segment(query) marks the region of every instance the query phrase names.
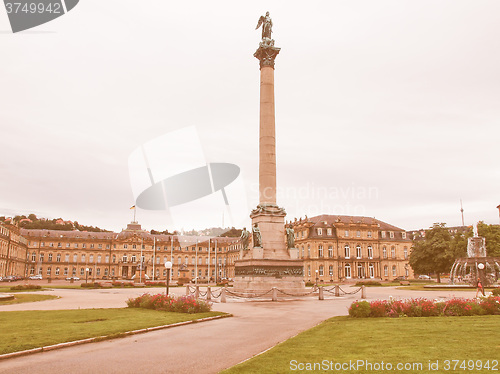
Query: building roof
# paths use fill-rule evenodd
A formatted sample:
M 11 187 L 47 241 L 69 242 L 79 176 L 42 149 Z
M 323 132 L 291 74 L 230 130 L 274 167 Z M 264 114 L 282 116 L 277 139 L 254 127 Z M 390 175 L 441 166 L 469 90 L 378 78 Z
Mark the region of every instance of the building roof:
M 297 223 L 312 222 L 314 227 L 322 227 L 335 226 L 336 223 L 349 224 L 374 224 L 378 225 L 380 231 L 405 231 L 405 230 L 389 224 L 385 222 L 379 220 L 372 217 L 358 216 L 336 215 L 321 215 L 313 217 L 306 217 L 305 221 L 303 219 L 293 222 L 295 226 Z

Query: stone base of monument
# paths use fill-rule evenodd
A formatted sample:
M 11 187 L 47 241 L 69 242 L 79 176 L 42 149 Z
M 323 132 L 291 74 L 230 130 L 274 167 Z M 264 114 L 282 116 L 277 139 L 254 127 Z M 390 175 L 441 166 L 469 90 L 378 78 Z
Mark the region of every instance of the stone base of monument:
M 303 260 L 297 260 L 261 259 L 246 259 L 235 261 L 235 277 L 232 292 L 245 297 L 254 297 L 262 295 L 269 291 L 274 287 L 278 289 L 277 297 L 289 297 L 293 295 L 300 296 L 305 293 L 305 284 L 303 280 Z M 262 297 L 272 297 L 270 292 Z

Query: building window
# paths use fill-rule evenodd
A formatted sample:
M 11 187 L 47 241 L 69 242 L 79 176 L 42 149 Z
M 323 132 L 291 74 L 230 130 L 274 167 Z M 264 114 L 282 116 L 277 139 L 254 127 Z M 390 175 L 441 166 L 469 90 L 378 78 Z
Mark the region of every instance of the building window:
M 308 272 L 307 273 L 310 278 L 311 275 L 311 269 L 309 264 L 308 267 Z
M 78 248 L 78 243 L 75 243 L 74 246 L 74 248 Z
M 58 248 L 62 248 L 62 243 L 59 242 L 57 245 Z
M 393 265 L 392 268 L 392 275 L 395 276 L 397 275 L 397 270 L 395 265 Z
M 359 237 L 357 238 L 361 237 L 361 233 L 358 229 L 356 232 L 356 237 Z
M 347 230 L 344 231 L 344 236 L 347 237 L 349 237 L 349 231 Z
M 407 247 L 404 247 L 404 259 L 407 260 L 408 258 L 408 251 Z
M 85 270 L 82 266 L 82 268 L 80 268 L 80 276 L 84 276 L 85 274 Z
M 74 254 L 73 257 L 73 262 L 76 263 L 77 261 L 77 256 L 78 258 L 77 254 Z
M 97 257 L 97 263 L 101 263 L 102 257 L 103 256 L 99 255 Z
M 69 262 L 70 256 L 69 254 L 65 254 L 65 262 Z
M 394 246 L 392 246 L 391 249 L 391 258 L 396 258 L 396 251 Z
M 333 258 L 333 246 L 329 246 L 328 249 L 328 256 L 329 258 Z
M 69 248 L 70 248 L 70 243 L 66 243 L 66 247 Z
M 361 247 L 362 246 L 358 245 L 356 247 L 356 256 L 359 260 L 362 256 Z
M 94 248 L 94 244 L 92 242 L 90 245 L 91 250 L 92 249 Z
M 324 267 L 325 266 L 321 265 L 319 267 L 319 276 L 323 276 L 324 274 Z
M 350 279 L 351 277 L 351 266 L 350 264 L 346 264 L 345 267 L 345 278 L 346 278 Z
M 182 259 L 180 255 L 178 258 L 178 264 L 181 265 L 182 263 Z M 215 261 L 215 258 L 214 259 Z
M 107 255 L 105 257 L 105 263 L 109 263 L 110 257 L 111 256 Z
M 384 246 L 382 250 L 382 255 L 385 260 L 387 257 L 387 250 L 385 246 Z
M 36 254 L 37 253 L 33 252 L 31 257 L 31 261 L 34 262 L 36 261 Z
M 308 253 L 307 255 L 310 259 L 311 256 L 310 247 L 308 244 Z
M 83 243 L 82 246 L 82 248 L 86 248 L 86 243 Z
M 136 249 L 136 244 L 133 244 L 132 247 L 134 249 Z
M 332 235 L 332 229 L 331 228 L 327 228 L 327 235 L 330 236 Z
M 58 267 L 56 267 L 55 274 L 57 277 L 60 273 L 60 268 Z
M 86 255 L 84 254 L 81 255 L 81 260 L 82 262 L 86 262 Z
M 406 232 L 402 232 L 402 239 L 406 239 L 407 236 Z
M 368 252 L 368 258 L 371 258 L 369 259 L 373 258 L 373 249 L 371 245 L 370 244 L 367 248 Z
M 386 232 L 385 231 L 381 231 L 381 237 L 384 238 L 386 237 Z
M 318 247 L 318 257 L 322 258 L 323 256 L 323 247 L 324 246 L 320 245 Z
M 76 276 L 76 271 L 77 271 L 76 267 L 73 267 L 72 270 L 72 276 Z
M 364 270 L 363 265 L 358 263 L 357 268 L 357 277 L 360 278 L 365 278 Z
M 161 260 L 160 256 L 157 256 L 156 259 L 156 264 L 160 264 L 160 260 Z
M 126 245 L 125 243 L 123 246 L 124 249 L 127 249 L 128 247 L 127 243 Z
M 98 248 L 101 249 L 102 249 L 102 244 L 98 244 Z
M 61 262 L 61 255 L 59 252 L 56 257 L 56 261 L 59 262 Z
M 66 266 L 64 269 L 64 275 L 67 276 L 68 274 L 68 269 Z
M 392 231 L 389 232 L 390 238 L 394 238 L 394 232 Z
M 369 276 L 370 278 L 374 278 L 374 266 L 371 262 L 369 265 Z
M 132 255 L 131 258 L 131 262 L 134 263 L 136 262 L 136 255 Z
M 50 252 L 48 255 L 48 261 L 51 262 L 52 262 L 53 256 L 52 252 L 51 254 Z
M 96 275 L 99 276 L 100 276 L 101 269 L 99 268 L 97 268 L 96 271 Z
M 329 274 L 332 278 L 333 276 L 333 265 L 330 265 L 329 268 Z
M 372 238 L 372 231 L 368 231 L 367 233 L 367 237 L 370 238 Z
M 112 262 L 115 263 L 116 261 L 116 255 L 113 255 L 112 258 Z
M 89 256 L 89 262 L 92 263 L 94 262 L 94 256 L 95 255 L 91 254 Z
M 51 274 L 51 267 L 48 267 L 47 270 L 47 276 L 50 276 Z
M 43 243 L 42 241 L 40 244 L 41 247 L 44 247 L 45 245 L 44 241 Z
M 322 228 L 317 228 L 317 235 L 322 235 Z
M 123 263 L 127 263 L 128 259 L 127 255 L 125 255 L 127 254 L 123 255 L 122 260 Z
M 345 257 L 346 259 L 350 258 L 350 249 L 349 245 L 345 245 L 344 249 L 345 251 Z
M 110 249 L 110 245 L 108 243 L 106 246 L 106 249 Z
M 388 276 L 388 267 L 386 264 L 384 267 L 384 276 Z

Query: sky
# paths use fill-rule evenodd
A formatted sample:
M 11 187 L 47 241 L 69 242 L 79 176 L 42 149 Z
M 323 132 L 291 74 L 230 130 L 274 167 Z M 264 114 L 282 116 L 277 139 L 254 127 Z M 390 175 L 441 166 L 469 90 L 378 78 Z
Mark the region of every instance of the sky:
M 240 167 L 239 182 L 245 193 L 248 211 L 243 223 L 237 222 L 237 227 L 251 224 L 247 214 L 258 204 L 259 61 L 253 56 L 262 35 L 256 28 L 258 18 L 268 10 L 273 21 L 273 40 L 281 50 L 276 59 L 275 78 L 278 204 L 286 209 L 288 219 L 325 214 L 342 214 L 374 217 L 407 230 L 427 228 L 437 221 L 453 226 L 461 225 L 460 203 L 462 199 L 466 226 L 478 221 L 499 224 L 500 174 L 498 145 L 500 137 L 500 3 L 496 1 L 431 0 L 281 1 L 203 1 L 177 2 L 153 0 L 82 0 L 71 12 L 51 22 L 23 32 L 12 34 L 6 12 L 0 10 L 0 151 L 0 216 L 34 213 L 42 217 L 67 219 L 120 232 L 133 218 L 134 192 L 129 163 L 130 154 L 150 142 L 194 125 L 206 163 L 226 162 Z M 172 219 L 172 212 L 136 209 L 137 219 L 146 229 L 186 229 L 223 226 L 233 223 L 223 207 L 215 209 L 201 203 L 178 208 L 185 220 Z M 181 165 L 184 153 L 167 160 Z

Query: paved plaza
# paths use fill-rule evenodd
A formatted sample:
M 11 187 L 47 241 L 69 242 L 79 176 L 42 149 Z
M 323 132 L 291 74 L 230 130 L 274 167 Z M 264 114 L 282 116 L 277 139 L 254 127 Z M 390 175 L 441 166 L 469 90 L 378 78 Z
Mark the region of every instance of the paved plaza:
M 244 301 L 240 299 L 228 299 L 227 303 L 214 303 L 213 310 L 232 313 L 234 317 L 141 334 L 113 340 L 76 346 L 0 361 L 0 373 L 134 373 L 138 372 L 159 373 L 216 373 L 253 356 L 333 316 L 346 315 L 348 306 L 360 297 L 359 293 L 336 298 L 326 292 L 326 299 L 321 301 L 314 297 L 306 297 L 294 300 L 268 301 Z M 123 307 L 127 298 L 137 296 L 145 292 L 153 293 L 164 292 L 164 288 L 152 289 L 115 289 L 93 290 L 58 289 L 41 293 L 59 295 L 59 299 L 30 303 L 0 306 L 0 311 Z M 419 291 L 403 290 L 392 287 L 367 288 L 367 299 L 421 297 L 435 298 L 472 297 L 476 291 Z M 180 295 L 185 293 L 185 288 L 173 288 L 173 293 Z M 351 288 L 343 286 L 347 291 Z

